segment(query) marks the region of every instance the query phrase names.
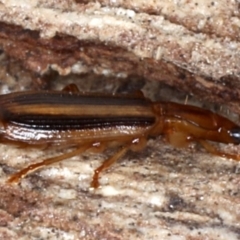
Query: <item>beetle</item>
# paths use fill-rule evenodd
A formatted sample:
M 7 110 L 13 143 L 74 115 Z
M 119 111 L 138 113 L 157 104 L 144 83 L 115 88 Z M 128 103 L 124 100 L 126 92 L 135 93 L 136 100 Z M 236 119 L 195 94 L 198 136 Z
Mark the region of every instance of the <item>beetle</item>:
M 101 166 L 96 169 L 92 178 L 91 187 L 96 188 L 99 186 L 98 178 L 100 173 L 109 167 L 126 153 L 130 149 L 135 151 L 140 150 L 145 147 L 148 138 L 164 135 L 170 144 L 176 147 L 187 147 L 192 141 L 199 142 L 208 152 L 219 156 L 233 159 L 239 161 L 240 156 L 223 152 L 220 151 L 210 144 L 209 141 L 238 144 L 240 143 L 240 127 L 230 120 L 208 110 L 193 106 L 170 102 L 154 102 L 144 97 L 142 93 L 117 95 L 93 93 L 80 93 L 76 85 L 70 84 L 61 91 L 27 91 L 11 93 L 0 96 L 0 142 L 6 144 L 14 144 L 18 146 L 38 147 L 47 146 L 55 146 L 74 147 L 74 150 L 65 153 L 59 156 L 46 159 L 38 163 L 32 164 L 25 168 L 14 174 L 8 179 L 8 183 L 13 183 L 18 181 L 29 173 L 45 166 L 55 163 L 82 153 L 88 150 L 97 150 L 100 152 L 109 147 L 118 147 L 117 152 L 111 157 L 103 162 Z

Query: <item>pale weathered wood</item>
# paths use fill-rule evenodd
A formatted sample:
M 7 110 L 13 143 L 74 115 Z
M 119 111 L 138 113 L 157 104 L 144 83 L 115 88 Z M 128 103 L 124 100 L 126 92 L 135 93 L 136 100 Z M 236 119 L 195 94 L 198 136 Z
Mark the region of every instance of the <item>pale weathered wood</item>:
M 239 102 L 240 56 L 239 52 L 240 46 L 239 39 L 240 33 L 239 2 L 223 0 L 217 1 L 146 1 L 133 0 L 129 1 L 60 1 L 54 0 L 16 1 L 0 0 L 0 46 L 12 57 L 21 61 L 25 67 L 43 75 L 52 68 L 61 74 L 93 72 L 100 74 L 124 77 L 135 75 L 142 76 L 150 80 L 162 81 L 188 93 L 212 101 L 228 104 L 234 112 L 240 112 Z

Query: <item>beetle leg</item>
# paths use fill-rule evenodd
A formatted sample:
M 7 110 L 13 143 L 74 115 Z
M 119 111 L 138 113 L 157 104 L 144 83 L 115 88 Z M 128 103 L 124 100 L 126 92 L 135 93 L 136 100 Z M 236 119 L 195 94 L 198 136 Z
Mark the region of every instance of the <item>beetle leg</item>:
M 61 90 L 64 92 L 77 93 L 81 92 L 80 91 L 76 84 L 72 83 L 67 85 Z
M 184 135 L 185 135 L 187 140 L 190 141 L 197 140 L 195 141 L 202 140 L 206 140 L 225 143 L 235 143 L 235 141 L 228 130 L 224 128 L 221 128 L 214 130 L 203 128 L 189 121 L 170 117 L 165 120 L 163 134 L 169 135 L 171 134 L 180 133 Z
M 79 154 L 80 154 L 88 149 L 92 147 L 92 145 L 90 145 L 86 144 L 70 152 L 68 152 L 59 156 L 52 157 L 44 160 L 41 162 L 37 162 L 39 163 L 32 164 L 16 173 L 11 176 L 7 181 L 9 183 L 17 183 L 21 179 L 31 172 L 36 171 L 36 170 L 45 166 L 51 165 L 51 164 L 59 162 L 65 159 L 70 158 Z
M 225 153 L 218 150 L 213 146 L 209 143 L 207 141 L 219 141 L 219 137 L 222 142 L 224 142 L 224 140 L 229 140 L 225 142 L 227 143 L 231 143 L 231 136 L 228 131 L 224 130 L 220 131 L 216 130 L 214 131 L 205 129 L 195 125 L 189 122 L 184 120 L 180 120 L 172 118 L 168 118 L 164 132 L 164 133 L 169 141 L 169 143 L 176 147 L 187 146 L 190 142 L 194 141 L 198 142 L 209 152 L 215 155 L 223 157 L 230 158 L 235 160 L 240 161 L 240 156 L 238 155 Z
M 132 140 L 129 144 L 123 146 L 111 157 L 105 160 L 98 168 L 94 170 L 94 173 L 91 184 L 91 188 L 93 188 L 95 189 L 99 187 L 99 183 L 98 178 L 99 180 L 99 174 L 103 171 L 107 169 L 112 165 L 120 158 L 125 155 L 126 152 L 131 149 L 133 151 L 138 151 L 142 149 L 143 149 L 146 144 L 146 139 L 143 135 L 142 137 L 136 138 Z
M 172 146 L 180 148 L 183 147 L 188 147 L 188 144 L 189 146 L 191 140 L 192 140 L 186 133 L 180 132 L 169 131 L 166 133 L 166 137 L 168 141 Z
M 198 141 L 206 150 L 207 151 L 212 154 L 215 155 L 226 158 L 232 159 L 238 161 L 240 161 L 240 155 L 232 154 L 227 153 L 219 151 L 219 150 L 212 145 L 206 141 L 202 140 L 198 140 Z
M 98 178 L 99 180 L 99 174 L 104 170 L 108 168 L 113 164 L 126 153 L 129 148 L 129 146 L 124 146 L 116 153 L 111 157 L 103 162 L 101 166 L 94 170 L 94 173 L 91 184 L 91 187 L 95 189 L 99 187 L 99 183 Z

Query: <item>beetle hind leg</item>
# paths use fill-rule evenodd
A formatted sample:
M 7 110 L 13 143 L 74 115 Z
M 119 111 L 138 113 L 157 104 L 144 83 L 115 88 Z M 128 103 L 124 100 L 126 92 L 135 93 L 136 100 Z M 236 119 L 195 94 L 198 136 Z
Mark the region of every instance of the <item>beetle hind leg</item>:
M 84 145 L 70 152 L 57 156 L 49 158 L 37 163 L 29 165 L 28 167 L 24 168 L 18 172 L 17 172 L 10 177 L 7 181 L 9 183 L 17 183 L 28 174 L 31 172 L 35 171 L 40 168 L 59 162 L 68 158 L 70 158 L 82 153 L 83 152 L 92 147 L 88 145 Z

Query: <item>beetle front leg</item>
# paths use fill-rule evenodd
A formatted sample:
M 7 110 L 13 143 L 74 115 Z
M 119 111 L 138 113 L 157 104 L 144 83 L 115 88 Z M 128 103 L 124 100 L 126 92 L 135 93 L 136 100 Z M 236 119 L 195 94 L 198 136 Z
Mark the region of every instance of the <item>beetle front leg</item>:
M 197 141 L 210 153 L 214 155 L 226 158 L 232 159 L 238 161 L 240 161 L 240 155 L 235 154 L 231 154 L 220 151 L 212 145 L 209 143 L 205 141 L 201 140 Z
M 218 156 L 229 158 L 240 161 L 240 156 L 238 155 L 225 153 L 218 150 L 213 146 L 206 141 L 211 141 L 228 143 L 232 143 L 231 138 L 229 131 L 223 130 L 222 131 L 216 130 L 215 131 L 202 128 L 187 121 L 174 118 L 170 118 L 166 120 L 164 129 L 164 133 L 168 140 L 170 144 L 176 147 L 182 147 L 186 146 L 191 142 L 195 141 L 200 143 L 208 152 Z

